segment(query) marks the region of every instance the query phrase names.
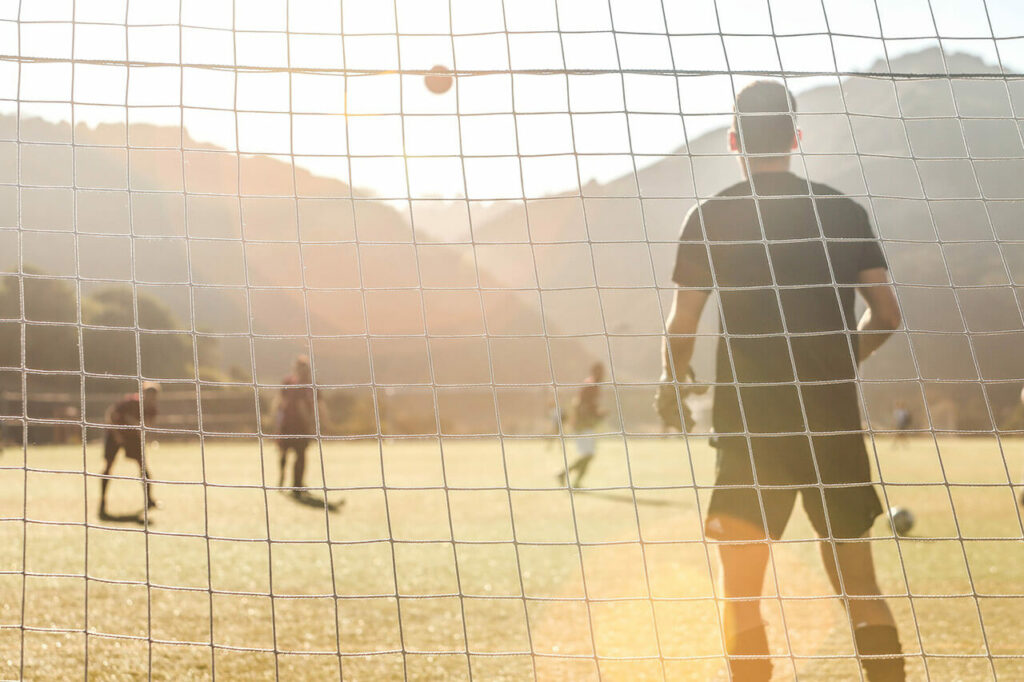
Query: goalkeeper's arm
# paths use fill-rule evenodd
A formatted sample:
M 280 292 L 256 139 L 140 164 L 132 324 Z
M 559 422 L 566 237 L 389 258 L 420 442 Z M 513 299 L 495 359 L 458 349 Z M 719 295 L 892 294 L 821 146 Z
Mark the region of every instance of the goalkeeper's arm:
M 709 293 L 707 289 L 687 289 L 681 288 L 676 290 L 671 310 L 666 325 L 668 334 L 663 345 L 663 370 L 656 400 L 656 407 L 665 425 L 676 428 L 681 431 L 690 426 L 686 407 L 683 403 L 686 391 L 677 392 L 676 387 L 693 379 L 688 375 L 696 338 L 698 323 Z

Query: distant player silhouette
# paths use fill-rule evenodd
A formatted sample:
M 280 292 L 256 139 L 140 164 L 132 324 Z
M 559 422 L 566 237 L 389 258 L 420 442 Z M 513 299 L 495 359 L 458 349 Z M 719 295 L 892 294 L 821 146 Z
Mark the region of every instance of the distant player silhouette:
M 282 380 L 283 387 L 280 393 L 277 412 L 278 445 L 280 454 L 279 487 L 285 488 L 286 471 L 289 452 L 294 452 L 292 475 L 292 495 L 301 495 L 304 490 L 304 479 L 306 451 L 315 433 L 315 408 L 316 394 L 312 386 L 312 375 L 309 358 L 303 355 L 296 358 L 293 368 L 293 372 Z
M 109 409 L 107 415 L 108 427 L 106 431 L 104 452 L 105 466 L 102 473 L 99 512 L 100 518 L 108 518 L 107 504 L 107 493 L 113 465 L 119 452 L 123 449 L 127 459 L 133 460 L 138 464 L 144 483 L 144 502 L 149 509 L 155 509 L 158 505 L 152 494 L 151 477 L 144 453 L 145 427 L 152 427 L 155 423 L 158 411 L 159 384 L 155 382 L 144 382 L 142 394 L 135 393 L 126 395 Z
M 572 404 L 570 413 L 571 425 L 577 436 L 574 440 L 579 456 L 577 460 L 565 470 L 558 474 L 557 478 L 562 481 L 571 476 L 569 483 L 570 487 L 579 487 L 591 464 L 596 453 L 596 439 L 593 435 L 607 414 L 601 407 L 601 383 L 604 379 L 605 369 L 603 364 L 599 362 L 592 365 L 590 371 Z

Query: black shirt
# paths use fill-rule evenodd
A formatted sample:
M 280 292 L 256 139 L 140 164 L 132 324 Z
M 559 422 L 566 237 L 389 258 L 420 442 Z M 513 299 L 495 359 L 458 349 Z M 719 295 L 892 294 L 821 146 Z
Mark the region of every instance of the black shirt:
M 718 349 L 713 417 L 715 431 L 720 434 L 850 431 L 860 429 L 860 415 L 855 387 L 854 332 L 857 322 L 854 316 L 855 287 L 860 271 L 887 265 L 863 207 L 831 188 L 785 172 L 755 174 L 756 200 L 746 179 L 695 207 L 687 217 L 681 234 L 673 280 L 681 287 L 718 289 L 722 316 Z

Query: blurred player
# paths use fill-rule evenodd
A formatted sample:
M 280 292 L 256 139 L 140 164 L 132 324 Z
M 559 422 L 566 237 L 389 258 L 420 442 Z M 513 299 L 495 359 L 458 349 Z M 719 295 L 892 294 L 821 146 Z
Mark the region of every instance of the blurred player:
M 745 179 L 689 212 L 681 235 L 673 279 L 678 286 L 669 318 L 662 392 L 675 393 L 692 358 L 698 323 L 709 294 L 716 290 L 723 333 L 719 336 L 713 416 L 717 453 L 716 482 L 706 511 L 705 534 L 718 541 L 722 568 L 723 622 L 727 658 L 733 679 L 754 682 L 770 680 L 773 666 L 759 607 L 771 542 L 780 539 L 799 495 L 814 528 L 829 579 L 848 609 L 860 661 L 869 682 L 904 680 L 904 663 L 897 628 L 875 578 L 871 542 L 843 541 L 865 538 L 883 509 L 873 484 L 862 430 L 856 383 L 857 368 L 902 322 L 883 254 L 864 209 L 835 190 L 791 174 L 789 166 L 800 135 L 794 123 L 795 101 L 782 83 L 758 80 L 739 92 L 728 146 L 738 154 Z M 867 310 L 854 329 L 855 288 L 867 301 Z
M 596 439 L 593 435 L 599 425 L 606 415 L 600 406 L 601 394 L 601 383 L 604 378 L 605 367 L 599 362 L 592 365 L 589 376 L 584 380 L 584 384 L 572 403 L 570 415 L 572 428 L 580 437 L 574 438 L 579 457 L 574 463 L 556 477 L 561 481 L 571 474 L 570 487 L 578 487 L 591 464 L 596 451 Z
M 109 408 L 107 415 L 108 426 L 105 436 L 105 466 L 101 480 L 101 495 L 99 513 L 100 518 L 109 518 L 106 507 L 106 498 L 110 475 L 118 453 L 123 449 L 126 458 L 137 461 L 144 484 L 144 501 L 148 509 L 155 509 L 158 505 L 152 494 L 151 476 L 144 457 L 145 428 L 153 426 L 157 417 L 160 386 L 155 382 L 144 382 L 142 394 L 128 394 Z
M 303 355 L 296 358 L 292 374 L 283 378 L 277 413 L 278 443 L 280 455 L 279 487 L 284 488 L 288 455 L 289 451 L 294 452 L 292 491 L 293 495 L 301 495 L 304 488 L 304 478 L 306 450 L 315 432 L 315 405 L 316 395 L 312 386 L 312 376 L 309 358 Z

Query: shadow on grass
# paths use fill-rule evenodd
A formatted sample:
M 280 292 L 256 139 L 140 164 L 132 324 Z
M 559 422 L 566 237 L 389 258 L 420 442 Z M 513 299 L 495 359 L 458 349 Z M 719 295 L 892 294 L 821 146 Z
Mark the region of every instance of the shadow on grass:
M 146 519 L 142 511 L 125 514 L 113 514 L 105 512 L 99 514 L 98 520 L 115 523 L 131 523 L 137 525 L 146 525 Z
M 346 502 L 343 500 L 331 501 L 324 497 L 306 492 L 291 492 L 286 494 L 293 501 L 301 505 L 319 509 L 325 509 L 332 513 L 339 512 Z

